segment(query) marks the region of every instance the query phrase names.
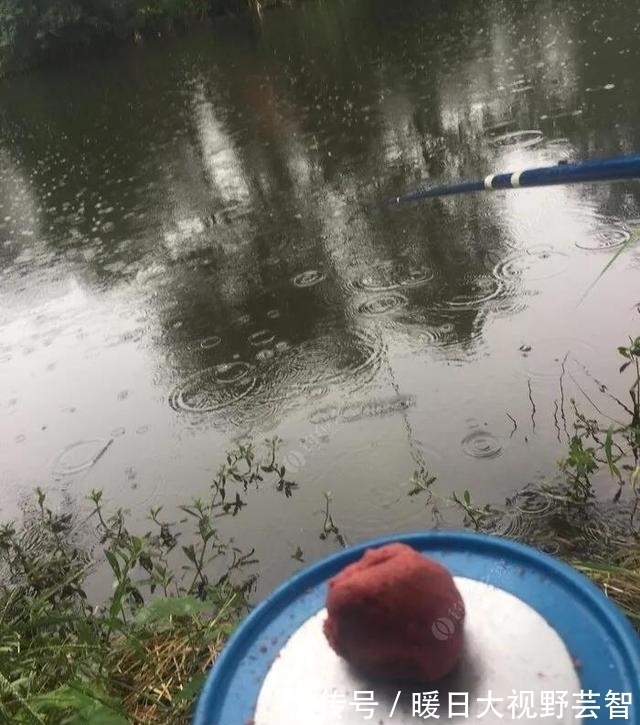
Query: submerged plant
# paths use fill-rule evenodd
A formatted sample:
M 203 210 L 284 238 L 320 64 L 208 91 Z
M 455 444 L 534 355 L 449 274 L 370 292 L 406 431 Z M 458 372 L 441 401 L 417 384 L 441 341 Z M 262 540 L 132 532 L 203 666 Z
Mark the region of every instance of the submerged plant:
M 573 435 L 569 439 L 568 454 L 558 463 L 568 485 L 566 496 L 576 502 L 586 502 L 594 498 L 593 477 L 605 468 L 618 485 L 614 500 L 618 501 L 626 485 L 635 493 L 631 516 L 632 523 L 639 505 L 640 461 L 640 337 L 629 339 L 629 345 L 618 347 L 618 352 L 625 360 L 618 370 L 622 374 L 629 369 L 633 372 L 632 382 L 628 390 L 631 401 L 630 406 L 608 391 L 607 386 L 596 380 L 600 391 L 608 396 L 626 416 L 627 420 L 618 420 L 605 415 L 583 388 L 574 380 L 581 393 L 601 417 L 610 418 L 606 424 L 595 418 L 588 417 L 578 409 L 575 399 L 569 399 L 574 411 Z

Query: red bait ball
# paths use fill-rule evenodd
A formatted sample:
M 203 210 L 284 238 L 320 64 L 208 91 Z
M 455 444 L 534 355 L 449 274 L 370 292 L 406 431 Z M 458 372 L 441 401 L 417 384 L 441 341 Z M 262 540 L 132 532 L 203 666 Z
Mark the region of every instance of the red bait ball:
M 327 602 L 328 618 L 324 623 L 324 633 L 334 651 L 352 665 L 368 675 L 381 678 L 436 682 L 451 672 L 459 660 L 463 645 L 464 603 L 448 570 L 440 564 L 422 555 L 407 545 L 393 542 L 380 548 L 367 550 L 360 560 L 346 567 L 330 581 Z

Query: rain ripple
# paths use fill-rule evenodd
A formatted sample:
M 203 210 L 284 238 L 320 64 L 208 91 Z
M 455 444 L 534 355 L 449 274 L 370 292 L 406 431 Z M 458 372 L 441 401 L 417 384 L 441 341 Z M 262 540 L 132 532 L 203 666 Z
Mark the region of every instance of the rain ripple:
M 218 335 L 214 335 L 202 339 L 199 344 L 202 349 L 209 349 L 217 346 L 221 343 L 221 339 Z
M 248 342 L 253 346 L 259 347 L 260 346 L 267 345 L 274 341 L 275 337 L 274 333 L 268 329 L 264 329 L 253 333 L 248 337 Z
M 169 404 L 175 411 L 199 414 L 227 411 L 227 419 L 238 424 L 274 416 L 280 403 L 301 399 L 316 399 L 324 396 L 332 385 L 344 385 L 354 390 L 362 387 L 374 378 L 381 364 L 383 346 L 377 337 L 364 331 L 324 334 L 296 345 L 278 343 L 272 348 L 263 348 L 256 353 L 254 365 L 239 359 L 219 364 L 194 373 L 172 391 L 169 397 Z
M 506 289 L 501 280 L 489 275 L 482 275 L 476 277 L 471 280 L 470 284 L 473 288 L 472 291 L 456 294 L 443 301 L 443 306 L 453 309 L 466 310 L 472 310 L 482 306 L 505 295 Z
M 544 134 L 539 130 L 521 130 L 490 137 L 490 145 L 498 147 L 504 147 L 527 148 L 535 146 L 541 143 L 544 139 Z
M 630 231 L 620 224 L 598 230 L 592 235 L 583 240 L 576 241 L 575 246 L 581 249 L 591 251 L 606 251 L 623 246 L 631 237 Z
M 293 277 L 292 282 L 295 286 L 304 288 L 314 286 L 325 280 L 326 276 L 323 272 L 316 270 L 307 270 Z
M 169 398 L 170 406 L 177 411 L 193 413 L 206 413 L 218 411 L 236 403 L 255 390 L 258 382 L 251 364 L 241 361 L 235 361 L 228 363 L 224 363 L 199 371 L 191 376 L 172 392 Z
M 354 289 L 370 292 L 385 292 L 396 289 L 413 287 L 422 285 L 430 281 L 433 277 L 433 271 L 428 266 L 411 266 L 398 261 L 389 260 L 375 263 L 362 274 L 351 280 L 350 286 Z
M 356 310 L 358 314 L 369 316 L 378 316 L 391 313 L 408 305 L 408 301 L 407 297 L 399 293 L 390 292 L 386 294 L 380 295 L 364 301 L 357 305 Z
M 107 440 L 103 439 L 99 439 L 81 440 L 68 446 L 57 456 L 52 465 L 52 475 L 54 479 L 59 480 L 72 477 L 89 469 L 99 460 L 113 442 L 113 438 Z
M 619 545 L 629 544 L 626 527 L 619 525 L 611 511 L 591 509 L 589 517 L 585 517 L 583 509 L 560 507 L 557 502 L 566 496 L 566 492 L 558 480 L 547 485 L 546 489 L 533 485 L 519 494 L 501 518 L 497 533 L 503 536 L 515 539 L 544 549 L 547 553 L 564 554 L 579 552 L 583 557 L 592 553 L 606 554 L 606 550 L 613 540 Z
M 285 388 L 292 392 L 311 389 L 315 386 L 346 385 L 359 389 L 374 377 L 381 365 L 383 348 L 377 336 L 362 330 L 357 330 L 339 334 L 324 334 L 293 347 L 289 348 L 277 373 L 282 379 Z
M 520 278 L 528 280 L 541 280 L 561 275 L 569 269 L 569 257 L 565 253 L 557 251 L 547 245 L 537 245 L 519 253 L 510 256 L 498 263 L 492 272 L 498 280 L 512 281 Z
M 464 452 L 471 457 L 480 458 L 494 458 L 500 455 L 502 451 L 502 447 L 497 438 L 489 432 L 485 430 L 474 430 L 462 439 L 461 445 Z

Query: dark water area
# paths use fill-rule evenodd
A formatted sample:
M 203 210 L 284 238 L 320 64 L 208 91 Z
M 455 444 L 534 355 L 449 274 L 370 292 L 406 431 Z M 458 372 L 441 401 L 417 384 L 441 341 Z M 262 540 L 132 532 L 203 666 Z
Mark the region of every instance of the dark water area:
M 91 488 L 102 488 L 112 506 L 126 506 L 141 520 L 149 504 L 167 510 L 205 493 L 230 441 L 279 435 L 284 441 L 281 455 L 300 488 L 286 499 L 269 489 L 256 493 L 240 516 L 222 524 L 242 547 L 255 547 L 261 562 L 260 592 L 267 592 L 300 564 L 291 557 L 299 545 L 307 562 L 331 551 L 336 542 L 320 539 L 325 491 L 332 491 L 334 517 L 350 543 L 378 535 L 433 526 L 433 512 L 421 496 L 409 496 L 411 475 L 422 466 L 435 476 L 439 496 L 468 489 L 476 503 L 499 503 L 529 482 L 553 475 L 566 447 L 571 395 L 582 404 L 580 387 L 607 409 L 593 377 L 626 396 L 615 348 L 638 331 L 640 251 L 632 244 L 584 299 L 580 299 L 621 244 L 640 232 L 640 183 L 634 182 L 475 194 L 392 207 L 383 201 L 418 185 L 481 178 L 490 173 L 640 150 L 640 9 L 632 2 L 527 1 L 389 2 L 346 0 L 267 12 L 260 27 L 244 21 L 221 21 L 213 31 L 136 48 L 113 57 L 18 77 L 0 86 L 0 517 L 14 517 L 25 494 L 38 484 L 78 508 Z M 460 525 L 459 511 L 440 507 L 444 525 Z M 598 493 L 609 498 L 618 486 L 603 478 Z

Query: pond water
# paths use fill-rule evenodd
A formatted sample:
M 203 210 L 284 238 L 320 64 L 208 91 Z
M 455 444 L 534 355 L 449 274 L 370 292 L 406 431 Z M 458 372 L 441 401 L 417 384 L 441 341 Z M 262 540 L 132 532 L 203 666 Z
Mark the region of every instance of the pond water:
M 632 244 L 585 298 L 586 291 L 621 244 L 640 232 L 640 182 L 482 193 L 389 207 L 384 200 L 420 185 L 479 178 L 491 173 L 640 150 L 640 10 L 625 0 L 600 6 L 571 0 L 407 2 L 338 0 L 269 12 L 260 25 L 230 19 L 186 38 L 163 39 L 104 58 L 19 77 L 0 85 L 0 517 L 16 516 L 22 497 L 37 484 L 65 497 L 65 505 L 79 507 L 91 488 L 103 488 L 110 505 L 129 507 L 140 520 L 149 505 L 176 506 L 204 493 L 230 441 L 279 435 L 284 441 L 281 456 L 299 487 L 289 499 L 265 488 L 226 526 L 242 547 L 255 547 L 260 561 L 259 592 L 267 592 L 300 564 L 291 557 L 299 546 L 308 562 L 337 546 L 320 538 L 325 491 L 332 491 L 334 519 L 350 543 L 378 535 L 433 526 L 433 512 L 421 496 L 408 496 L 410 475 L 423 465 L 435 478 L 439 496 L 468 489 L 476 503 L 499 503 L 531 481 L 552 475 L 566 446 L 571 394 L 582 403 L 580 388 L 606 406 L 593 377 L 625 396 L 616 349 L 638 330 L 640 251 Z M 443 508 L 443 525 L 461 525 L 459 512 Z M 617 487 L 604 478 L 598 491 L 607 498 Z

